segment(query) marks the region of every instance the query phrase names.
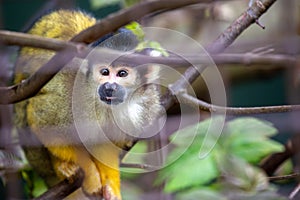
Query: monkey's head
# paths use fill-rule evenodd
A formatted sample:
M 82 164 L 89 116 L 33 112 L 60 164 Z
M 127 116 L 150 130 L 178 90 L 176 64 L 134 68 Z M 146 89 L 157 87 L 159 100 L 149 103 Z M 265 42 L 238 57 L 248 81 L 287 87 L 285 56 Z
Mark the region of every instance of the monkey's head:
M 98 85 L 97 89 L 97 93 L 101 101 L 109 105 L 116 105 L 121 103 L 125 101 L 126 99 L 131 93 L 138 82 L 139 77 L 137 71 L 134 69 L 125 65 L 113 66 L 106 66 L 101 64 L 93 66 L 93 75 L 94 79 Z

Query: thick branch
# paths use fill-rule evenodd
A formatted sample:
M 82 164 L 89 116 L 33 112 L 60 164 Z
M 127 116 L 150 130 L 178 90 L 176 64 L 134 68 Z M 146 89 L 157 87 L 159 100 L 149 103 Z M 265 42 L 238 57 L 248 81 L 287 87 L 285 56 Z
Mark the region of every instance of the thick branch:
M 73 176 L 73 177 L 68 180 L 66 179 L 57 184 L 44 193 L 38 197 L 33 199 L 33 200 L 37 200 L 56 199 L 63 199 L 76 190 L 81 187 L 82 181 L 83 183 L 84 174 L 82 170 L 78 170 L 80 171 Z
M 49 62 L 42 67 L 34 74 L 29 78 L 19 84 L 8 87 L 1 87 L 0 89 L 2 97 L 0 99 L 0 104 L 5 104 L 18 102 L 30 97 L 34 96 L 42 87 L 44 85 L 55 76 L 55 74 L 59 71 L 72 59 L 77 55 L 81 53 L 84 49 L 84 47 L 78 44 L 77 48 L 68 48 L 57 54 L 51 58 Z
M 241 64 L 248 65 L 259 64 L 263 65 L 274 64 L 286 66 L 292 66 L 296 63 L 298 58 L 293 56 L 286 55 L 280 54 L 262 54 L 253 52 L 245 53 L 237 53 L 215 54 L 210 55 L 210 58 L 207 54 L 203 55 L 188 55 L 165 57 L 152 57 L 147 55 L 137 54 L 130 54 L 123 57 L 124 53 L 116 50 L 108 50 L 102 53 L 119 57 L 120 57 L 120 60 L 127 63 L 139 64 L 152 63 L 162 64 L 174 67 L 189 67 L 191 63 L 198 64 L 212 64 L 211 57 L 216 64 Z M 46 49 L 56 51 L 60 51 L 66 48 L 77 48 L 78 44 L 74 43 L 51 38 L 47 38 L 35 35 L 10 31 L 0 31 L 0 43 L 8 45 L 28 46 L 33 47 Z
M 175 9 L 194 4 L 201 3 L 207 3 L 214 2 L 214 0 L 171 0 L 173 1 L 167 0 L 157 0 L 153 1 L 145 1 L 141 3 L 131 7 L 132 8 L 122 10 L 116 13 L 110 15 L 104 19 L 100 21 L 95 25 L 83 31 L 74 37 L 71 41 L 75 42 L 79 42 L 90 43 L 98 39 L 108 33 L 114 31 L 123 26 L 131 22 L 141 18 L 146 15 L 155 12 L 162 10 L 170 10 Z
M 214 0 L 189 0 L 183 1 L 179 0 L 175 0 L 171 3 L 167 0 L 159 1 L 148 1 L 137 5 L 119 12 L 117 14 L 113 14 L 102 20 L 95 25 L 80 33 L 70 40 L 74 42 L 79 42 L 90 43 L 104 35 L 115 30 L 120 27 L 132 21 L 152 12 L 165 9 L 174 9 L 193 4 L 205 2 L 211 2 Z M 49 81 L 53 78 L 58 71 L 63 68 L 65 64 L 75 57 L 77 53 L 75 52 L 79 49 L 75 49 L 72 47 L 56 55 L 47 63 L 38 70 L 35 74 L 25 81 L 17 85 L 12 86 L 8 88 L 0 88 L 0 90 L 2 97 L 0 100 L 0 104 L 4 104 L 13 103 L 20 101 L 33 96 Z M 61 47 L 57 44 L 50 48 L 59 48 Z M 28 43 L 28 38 L 24 38 L 24 43 Z M 7 35 L 7 38 L 14 39 Z M 3 41 L 7 43 L 9 41 Z
M 8 45 L 28 46 L 33 47 L 40 48 L 57 51 L 60 51 L 67 48 L 76 48 L 76 44 L 69 42 L 61 40 L 50 38 L 46 38 L 41 36 L 23 33 L 21 33 L 10 31 L 2 31 L 4 30 L 0 31 L 0 44 L 2 43 Z

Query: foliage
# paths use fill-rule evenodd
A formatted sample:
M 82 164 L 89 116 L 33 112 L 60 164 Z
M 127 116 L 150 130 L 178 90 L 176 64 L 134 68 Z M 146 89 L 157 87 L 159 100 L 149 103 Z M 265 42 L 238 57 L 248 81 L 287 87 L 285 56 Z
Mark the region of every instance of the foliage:
M 102 8 L 106 6 L 112 5 L 120 3 L 120 0 L 109 0 L 111 1 L 103 0 L 91 0 L 89 1 L 92 9 L 96 10 L 100 8 Z
M 48 188 L 45 183 L 43 179 L 36 174 L 33 170 L 25 170 L 23 171 L 22 172 L 22 177 L 25 182 L 26 182 L 25 187 L 25 192 L 27 196 L 32 197 L 37 197 L 39 196 L 48 190 Z
M 217 139 L 206 134 L 212 120 L 208 119 L 204 121 L 176 132 L 171 139 L 175 146 L 168 156 L 167 161 L 168 165 L 164 169 L 160 171 L 156 184 L 165 182 L 165 192 L 177 193 L 177 199 L 198 199 L 193 196 L 201 197 L 201 199 L 254 199 L 283 199 L 279 197 L 269 184 L 266 175 L 258 168 L 253 165 L 260 163 L 261 159 L 272 153 L 278 152 L 283 150 L 283 146 L 270 138 L 277 133 L 277 130 L 268 122 L 253 118 L 247 117 L 235 119 L 226 123 L 221 136 Z M 215 143 L 213 150 L 204 158 L 199 158 L 199 153 L 200 147 L 205 150 L 209 146 L 204 143 L 204 137 L 207 143 Z M 195 137 L 187 150 L 184 144 L 193 138 L 192 135 L 195 130 L 197 131 Z M 185 152 L 174 162 L 173 162 L 179 152 Z M 174 137 L 180 137 L 175 142 Z

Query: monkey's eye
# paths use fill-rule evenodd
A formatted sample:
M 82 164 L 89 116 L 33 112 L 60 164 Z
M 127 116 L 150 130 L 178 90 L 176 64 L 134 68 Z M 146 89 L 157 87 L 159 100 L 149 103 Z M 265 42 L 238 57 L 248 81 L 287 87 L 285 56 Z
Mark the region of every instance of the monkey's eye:
M 118 70 L 117 76 L 122 77 L 126 77 L 128 74 L 129 73 L 125 70 L 120 70 L 119 72 Z
M 109 69 L 105 68 L 104 68 L 100 70 L 101 75 L 106 76 L 110 75 L 109 74 Z

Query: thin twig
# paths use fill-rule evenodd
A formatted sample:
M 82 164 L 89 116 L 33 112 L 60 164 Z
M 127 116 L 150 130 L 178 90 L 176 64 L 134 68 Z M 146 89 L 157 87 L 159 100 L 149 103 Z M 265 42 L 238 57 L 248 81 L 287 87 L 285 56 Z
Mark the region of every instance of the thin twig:
M 219 53 L 224 51 L 228 46 L 232 44 L 239 35 L 252 24 L 257 22 L 262 15 L 270 8 L 272 4 L 276 2 L 276 0 L 257 0 L 253 3 L 251 7 L 250 7 L 243 13 L 224 31 L 222 33 L 207 49 L 208 52 L 213 53 Z
M 299 178 L 300 177 L 300 173 L 294 173 L 292 174 L 279 176 L 275 176 L 269 177 L 267 178 L 271 181 L 277 181 L 291 179 Z
M 148 170 L 157 170 L 158 168 L 154 166 L 145 164 L 133 163 L 122 163 L 121 162 L 120 167 L 129 168 L 134 168 Z
M 289 197 L 289 199 L 294 199 L 294 198 L 300 190 L 300 183 L 299 183 L 290 194 Z
M 250 7 L 239 17 L 210 45 L 205 49 L 211 54 L 215 54 L 223 52 L 227 47 L 231 45 L 240 34 L 263 15 L 276 0 L 262 0 L 260 1 L 258 0 Z M 173 84 L 169 91 L 162 99 L 162 103 L 165 108 L 169 108 L 174 104 L 175 100 L 173 94 L 185 88 L 187 79 L 190 83 L 194 82 L 196 79 L 205 68 L 205 66 L 203 66 L 197 70 L 197 69 L 191 66 L 185 72 L 182 77 Z
M 214 105 L 198 99 L 184 92 L 182 92 L 177 94 L 177 98 L 182 98 L 183 102 L 194 105 L 199 106 L 201 110 L 217 113 L 224 113 L 225 110 L 227 114 L 240 115 L 254 114 L 269 113 L 289 112 L 293 111 L 300 110 L 300 105 L 290 105 L 272 106 L 252 107 L 226 107 Z

